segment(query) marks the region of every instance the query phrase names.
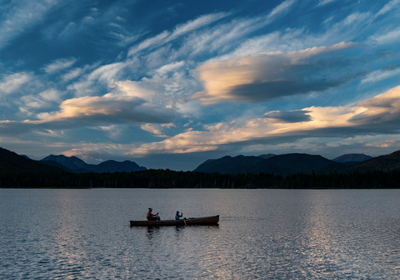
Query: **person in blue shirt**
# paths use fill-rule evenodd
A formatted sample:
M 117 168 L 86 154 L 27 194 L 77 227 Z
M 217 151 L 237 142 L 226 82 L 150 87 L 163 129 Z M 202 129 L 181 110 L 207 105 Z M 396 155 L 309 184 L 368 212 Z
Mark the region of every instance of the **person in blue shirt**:
M 175 220 L 178 221 L 180 221 L 182 216 L 183 216 L 183 213 L 179 214 L 179 211 L 177 211 L 175 216 Z

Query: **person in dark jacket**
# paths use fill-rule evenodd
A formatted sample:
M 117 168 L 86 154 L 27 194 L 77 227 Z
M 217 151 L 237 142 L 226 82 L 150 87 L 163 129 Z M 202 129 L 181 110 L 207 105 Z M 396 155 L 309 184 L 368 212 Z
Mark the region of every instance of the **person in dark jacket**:
M 146 216 L 148 221 L 160 221 L 160 217 L 157 215 L 159 214 L 157 211 L 157 214 L 153 214 L 152 212 L 152 208 L 148 208 L 148 211 Z

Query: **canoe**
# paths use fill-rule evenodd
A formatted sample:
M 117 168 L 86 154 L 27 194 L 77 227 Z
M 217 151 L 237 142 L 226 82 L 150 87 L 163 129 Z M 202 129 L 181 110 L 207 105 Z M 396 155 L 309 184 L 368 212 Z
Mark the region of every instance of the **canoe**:
M 181 221 L 172 220 L 150 221 L 130 221 L 130 225 L 131 227 L 136 226 L 169 226 L 190 225 L 214 225 L 218 224 L 219 219 L 219 215 L 215 215 L 217 216 L 202 217 L 198 218 L 191 218 L 185 219 L 185 221 L 181 220 Z

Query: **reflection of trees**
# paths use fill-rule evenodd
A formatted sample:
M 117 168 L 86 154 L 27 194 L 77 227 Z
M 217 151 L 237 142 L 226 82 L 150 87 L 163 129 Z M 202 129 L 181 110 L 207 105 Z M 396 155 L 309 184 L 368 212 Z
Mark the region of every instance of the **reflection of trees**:
M 304 174 L 300 173 L 285 177 L 266 173 L 252 174 L 229 174 L 173 171 L 168 170 L 150 170 L 134 172 L 106 173 L 87 173 L 79 174 L 63 172 L 52 173 L 6 172 L 0 172 L 0 187 L 7 188 L 283 188 L 287 189 L 300 188 L 322 188 L 326 189 L 333 188 L 399 188 L 398 183 L 400 180 L 400 171 L 376 171 L 343 173 L 333 172 L 325 174 Z

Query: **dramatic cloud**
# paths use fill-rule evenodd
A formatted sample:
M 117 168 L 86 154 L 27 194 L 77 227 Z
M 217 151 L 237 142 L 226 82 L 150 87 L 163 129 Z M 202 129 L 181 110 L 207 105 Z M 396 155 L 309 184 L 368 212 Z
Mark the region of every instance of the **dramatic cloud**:
M 90 127 L 103 126 L 117 124 L 135 124 L 146 123 L 143 127 L 150 129 L 150 123 L 165 124 L 169 124 L 175 119 L 175 112 L 170 108 L 157 104 L 153 104 L 149 95 L 150 91 L 147 91 L 137 86 L 135 88 L 131 85 L 121 82 L 118 93 L 109 93 L 103 96 L 85 97 L 75 98 L 63 101 L 60 106 L 60 112 L 55 112 L 51 114 L 39 114 L 40 121 L 34 121 L 14 122 L 4 121 L 0 122 L 0 133 L 10 133 L 14 130 L 16 135 L 35 131 L 69 129 L 81 127 Z M 26 107 L 39 108 L 46 106 L 45 101 L 33 96 L 25 96 L 21 100 Z M 57 92 L 46 91 L 41 94 L 44 98 L 57 98 Z M 141 95 L 150 100 L 142 99 Z M 161 134 L 153 130 L 152 132 L 156 134 Z M 15 126 L 15 130 L 11 129 Z M 20 129 L 16 128 L 23 127 Z
M 279 122 L 286 122 L 290 123 L 305 122 L 311 121 L 311 117 L 306 113 L 310 113 L 310 111 L 291 111 L 285 112 L 275 111 L 271 111 L 273 112 L 269 112 L 264 115 L 264 118 L 273 119 L 277 120 Z
M 383 132 L 392 133 L 399 130 L 400 116 L 400 85 L 386 92 L 375 97 L 358 103 L 357 105 L 360 107 L 365 108 L 365 111 L 352 117 L 349 121 L 359 126 L 361 125 L 369 127 L 373 127 Z
M 254 0 L 250 6 L 238 0 L 227 1 L 177 2 L 159 1 L 156 6 L 140 1 L 95 1 L 20 0 L 1 2 L 0 11 L 0 140 L 4 148 L 16 147 L 18 153 L 31 155 L 61 153 L 92 159 L 131 159 L 135 154 L 148 161 L 147 167 L 189 168 L 189 163 L 234 153 L 264 153 L 263 149 L 291 152 L 300 150 L 324 152 L 356 151 L 373 146 L 377 155 L 380 147 L 386 151 L 397 146 L 399 116 L 398 89 L 400 72 L 399 41 L 399 0 L 375 1 L 370 0 L 356 1 L 321 0 L 309 1 L 288 0 L 270 1 Z
M 92 126 L 102 124 L 125 123 L 170 123 L 174 118 L 174 110 L 149 103 L 146 100 L 136 96 L 109 93 L 100 97 L 84 97 L 67 100 L 61 103 L 60 107 L 61 112 L 54 115 L 44 120 L 45 123 L 64 122 L 73 122 L 79 125 Z
M 228 101 L 259 102 L 272 100 L 294 95 L 305 94 L 312 92 L 321 92 L 333 87 L 337 87 L 359 76 L 359 73 L 348 73 L 348 71 L 343 71 L 344 66 L 327 63 L 330 58 L 319 57 L 319 59 L 307 59 L 325 53 L 354 46 L 354 43 L 342 43 L 344 42 L 328 47 L 316 47 L 308 49 L 286 53 L 264 53 L 255 55 L 251 55 L 232 60 L 209 62 L 195 69 L 199 74 L 199 79 L 203 81 L 205 90 L 194 94 L 192 98 L 198 98 L 205 104 L 211 104 L 226 100 Z M 342 68 L 343 74 L 334 73 L 334 67 Z
M 144 155 L 150 153 L 187 153 L 217 150 L 226 145 L 248 142 L 249 143 L 267 143 L 278 139 L 280 143 L 291 142 L 300 139 L 314 137 L 318 138 L 323 137 L 352 137 L 362 134 L 399 133 L 400 111 L 400 85 L 373 98 L 360 102 L 356 106 L 340 107 L 309 107 L 299 111 L 281 112 L 277 111 L 265 113 L 264 117 L 249 120 L 243 125 L 232 123 L 221 123 L 211 126 L 205 126 L 205 131 L 191 131 L 185 132 L 159 142 L 143 144 L 139 147 L 132 149 L 131 153 L 137 155 Z

